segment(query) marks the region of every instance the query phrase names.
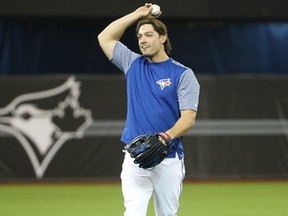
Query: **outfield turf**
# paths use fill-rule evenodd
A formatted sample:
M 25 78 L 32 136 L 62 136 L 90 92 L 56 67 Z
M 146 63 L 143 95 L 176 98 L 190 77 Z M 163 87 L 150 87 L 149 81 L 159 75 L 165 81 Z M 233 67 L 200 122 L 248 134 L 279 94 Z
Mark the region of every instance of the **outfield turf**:
M 56 184 L 16 185 L 0 184 L 0 216 L 100 216 L 119 216 L 123 215 L 124 208 L 123 208 L 120 184 L 66 184 Z M 185 183 L 183 193 L 181 199 L 181 207 L 178 216 L 288 216 L 288 182 L 265 182 L 243 183 L 195 183 Z M 147 216 L 154 215 L 152 202 L 151 201 Z

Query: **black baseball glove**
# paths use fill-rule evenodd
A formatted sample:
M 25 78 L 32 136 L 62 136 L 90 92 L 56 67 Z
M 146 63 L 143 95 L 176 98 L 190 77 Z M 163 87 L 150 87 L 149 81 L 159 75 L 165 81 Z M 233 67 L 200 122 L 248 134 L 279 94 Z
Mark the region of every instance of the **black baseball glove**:
M 141 135 L 133 139 L 125 148 L 130 154 L 132 158 L 135 158 L 134 163 L 139 164 L 139 167 L 144 169 L 148 169 L 154 167 L 163 161 L 164 159 L 168 154 L 170 149 L 173 144 L 173 141 L 168 134 L 161 132 L 162 133 L 151 134 L 147 134 Z M 158 137 L 162 137 L 163 140 L 165 140 L 165 144 L 160 141 Z

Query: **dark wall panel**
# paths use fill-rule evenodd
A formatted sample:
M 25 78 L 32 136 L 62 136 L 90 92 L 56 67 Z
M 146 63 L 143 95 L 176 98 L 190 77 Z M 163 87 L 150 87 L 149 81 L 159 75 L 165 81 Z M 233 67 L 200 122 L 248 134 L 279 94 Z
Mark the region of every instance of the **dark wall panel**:
M 257 19 L 261 20 L 262 19 L 287 19 L 288 15 L 286 9 L 288 6 L 288 2 L 284 0 L 210 0 L 209 3 L 210 7 L 210 11 L 209 15 L 213 18 L 225 18 L 248 19 Z
M 35 0 L 0 0 L 0 16 L 18 16 L 54 17 L 87 17 L 91 18 L 104 17 L 118 17 L 133 11 L 138 7 L 145 4 L 147 1 L 135 0 L 129 0 L 123 1 L 111 0 L 107 1 L 83 0 L 79 1 L 73 0 L 41 0 L 43 1 Z M 182 18 L 185 17 L 199 17 L 208 16 L 208 0 L 205 0 L 192 2 L 188 0 L 180 0 L 176 3 L 172 1 L 162 0 L 156 0 L 152 2 L 160 5 L 163 11 L 163 16 L 168 17 Z
M 125 81 L 124 76 L 85 76 L 38 76 L 8 77 L 0 79 L 0 181 L 39 180 L 119 179 L 124 153 L 120 139 L 125 123 L 126 110 Z M 184 136 L 183 143 L 185 151 L 186 179 L 253 179 L 257 178 L 284 179 L 288 178 L 288 143 L 287 139 L 288 129 L 288 102 L 287 98 L 288 90 L 288 77 L 228 77 L 200 76 L 196 74 L 201 86 L 200 102 L 195 127 Z
M 204 19 L 213 19 L 217 18 L 236 19 L 242 18 L 247 19 L 287 19 L 288 17 L 286 10 L 288 2 L 284 0 L 202 0 L 193 1 L 187 0 L 169 1 L 165 0 L 156 0 L 152 2 L 158 4 L 163 8 L 163 16 L 167 18 L 186 18 L 193 19 L 197 18 Z M 143 5 L 147 1 L 135 0 L 118 1 L 116 0 L 103 1 L 87 0 L 78 1 L 74 0 L 24 0 L 0 0 L 0 16 L 13 17 L 17 16 L 24 17 L 87 17 L 91 18 L 102 17 L 118 17 L 132 11 L 139 6 Z

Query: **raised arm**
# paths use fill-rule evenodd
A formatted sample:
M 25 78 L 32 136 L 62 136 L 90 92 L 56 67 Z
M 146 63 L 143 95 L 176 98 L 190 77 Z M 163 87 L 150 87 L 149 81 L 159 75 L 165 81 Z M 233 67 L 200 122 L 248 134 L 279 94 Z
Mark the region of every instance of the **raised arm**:
M 139 19 L 151 16 L 151 12 L 152 8 L 151 7 L 152 3 L 146 3 L 145 5 L 138 8 L 133 12 L 126 15 L 114 21 L 110 24 L 98 35 L 98 39 L 100 46 L 105 54 L 109 60 L 111 60 L 113 55 L 113 50 L 115 45 L 120 39 L 128 27 L 129 27 L 139 20 Z

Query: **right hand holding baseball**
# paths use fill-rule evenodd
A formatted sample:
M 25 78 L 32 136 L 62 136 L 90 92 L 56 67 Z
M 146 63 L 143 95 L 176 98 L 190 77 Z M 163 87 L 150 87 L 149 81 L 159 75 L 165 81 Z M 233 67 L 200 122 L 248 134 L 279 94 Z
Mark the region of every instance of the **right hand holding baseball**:
M 135 12 L 139 13 L 140 18 L 156 18 L 160 16 L 162 12 L 160 13 L 156 16 L 154 16 L 151 14 L 152 10 L 152 5 L 154 4 L 150 3 L 147 3 L 143 6 L 142 6 L 135 10 Z

